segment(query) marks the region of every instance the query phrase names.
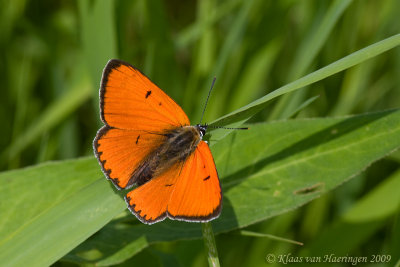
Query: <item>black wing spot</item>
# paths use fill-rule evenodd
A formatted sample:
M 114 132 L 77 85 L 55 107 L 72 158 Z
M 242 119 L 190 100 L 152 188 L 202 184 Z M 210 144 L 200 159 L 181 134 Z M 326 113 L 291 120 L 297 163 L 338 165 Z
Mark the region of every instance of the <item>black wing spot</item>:
M 204 170 L 206 167 L 204 164 L 203 166 Z
M 112 180 L 113 180 L 115 184 L 119 185 L 120 182 L 118 178 L 112 178 Z
M 165 187 L 169 187 L 173 185 L 174 184 L 165 184 Z
M 138 136 L 135 143 L 138 144 L 138 143 L 140 136 L 139 134 Z
M 209 177 L 211 176 L 208 176 L 202 180 L 205 181 L 211 178 Z
M 163 105 L 161 104 L 163 103 L 159 102 L 159 106 Z
M 152 91 L 147 91 L 146 94 L 145 98 L 147 99 L 150 95 L 151 95 Z

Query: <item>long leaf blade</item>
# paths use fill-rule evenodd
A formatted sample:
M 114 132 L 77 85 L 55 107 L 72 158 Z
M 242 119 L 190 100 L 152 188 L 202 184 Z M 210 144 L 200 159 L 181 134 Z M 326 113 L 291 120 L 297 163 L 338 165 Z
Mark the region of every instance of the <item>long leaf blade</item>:
M 232 134 L 212 148 L 222 181 L 224 196 L 224 208 L 220 218 L 213 222 L 213 227 L 217 233 L 238 229 L 293 209 L 309 201 L 334 188 L 363 170 L 373 162 L 400 147 L 400 111 L 388 111 L 371 114 L 342 118 L 286 121 L 252 126 L 249 131 Z M 92 158 L 51 164 L 52 168 L 46 165 L 18 171 L 8 172 L 0 175 L 0 179 L 7 182 L 9 195 L 15 195 L 14 199 L 4 198 L 1 193 L 2 214 L 10 214 L 15 210 L 22 209 L 30 201 L 53 190 L 57 183 L 48 189 L 37 187 L 41 179 L 50 180 L 73 171 L 69 176 L 70 182 L 87 177 L 94 182 L 53 203 L 44 204 L 36 216 L 26 217 L 24 222 L 14 221 L 19 227 L 10 233 L 6 233 L 0 244 L 0 260 L 11 265 L 47 265 L 54 262 L 102 227 L 125 208 L 122 198 L 102 176 L 95 160 Z M 151 243 L 189 238 L 197 238 L 201 236 L 200 224 L 167 221 L 150 226 L 141 224 L 128 225 L 117 222 L 110 224 L 88 242 L 84 242 L 68 259 L 76 261 L 91 261 L 101 265 L 118 263 L 130 257 Z M 19 189 L 18 184 L 26 183 L 33 192 L 28 199 L 24 198 L 24 191 Z M 97 249 L 97 257 L 85 258 L 86 253 Z M 68 183 L 68 178 L 60 187 Z

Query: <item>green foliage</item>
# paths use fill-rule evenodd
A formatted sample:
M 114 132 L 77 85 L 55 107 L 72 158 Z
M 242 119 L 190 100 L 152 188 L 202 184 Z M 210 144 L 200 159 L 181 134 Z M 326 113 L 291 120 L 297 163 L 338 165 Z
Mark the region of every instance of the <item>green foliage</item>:
M 222 266 L 263 266 L 267 254 L 281 255 L 318 256 L 329 254 L 356 256 L 391 255 L 390 267 L 400 259 L 399 194 L 399 178 L 400 152 L 395 152 L 400 146 L 400 75 L 400 40 L 398 17 L 400 6 L 397 0 L 380 1 L 348 0 L 322 1 L 204 0 L 195 2 L 141 1 L 112 1 L 98 0 L 55 3 L 31 1 L 1 1 L 0 6 L 0 35 L 2 95 L 0 102 L 0 120 L 3 126 L 0 136 L 1 153 L 0 194 L 0 261 L 8 266 L 79 265 L 95 264 L 101 266 L 117 264 L 198 266 L 208 264 L 203 246 L 200 225 L 169 220 L 150 226 L 141 224 L 126 209 L 122 192 L 116 190 L 104 177 L 92 153 L 91 141 L 100 125 L 98 110 L 98 87 L 102 69 L 109 58 L 120 58 L 138 67 L 180 104 L 195 124 L 199 120 L 212 77 L 218 76 L 204 120 L 215 125 L 237 126 L 245 122 L 251 127 L 249 131 L 210 130 L 208 137 L 223 187 L 224 203 L 222 215 L 212 223 Z M 302 241 L 303 247 L 266 238 L 270 235 Z
M 224 209 L 219 219 L 212 223 L 216 232 L 226 232 L 247 226 L 295 208 L 315 198 L 337 186 L 364 169 L 372 163 L 400 146 L 400 111 L 389 111 L 377 113 L 339 119 L 318 119 L 256 124 L 247 132 L 236 132 L 213 146 L 213 151 L 222 181 L 224 196 Z M 32 168 L 4 173 L 0 178 L 8 183 L 1 190 L 1 202 L 5 204 L 1 214 L 9 215 L 0 231 L 6 239 L 0 245 L 0 249 L 4 258 L 0 259 L 16 265 L 47 265 L 55 261 L 101 228 L 125 209 L 123 199 L 110 188 L 110 183 L 103 178 L 93 158 L 47 164 Z M 150 226 L 139 224 L 129 226 L 122 222 L 115 222 L 106 227 L 90 241 L 77 248 L 68 258 L 79 262 L 94 261 L 101 265 L 115 264 L 127 259 L 151 243 L 155 242 L 177 240 L 190 237 L 200 237 L 199 224 L 166 221 Z M 39 202 L 31 209 L 29 215 L 25 212 L 27 204 L 33 198 Z M 391 204 L 391 208 L 387 207 L 384 215 L 390 214 L 396 211 L 396 204 Z M 399 198 L 390 193 L 388 201 L 400 202 Z M 42 250 L 46 250 L 46 257 L 36 257 Z M 63 240 L 62 245 L 50 246 L 59 240 Z M 353 215 L 354 220 L 363 220 L 360 215 Z M 36 245 L 27 250 L 25 246 L 32 243 Z M 62 177 L 56 183 L 53 177 Z M 274 140 L 266 145 L 264 140 Z M 20 191 L 29 193 L 21 196 Z

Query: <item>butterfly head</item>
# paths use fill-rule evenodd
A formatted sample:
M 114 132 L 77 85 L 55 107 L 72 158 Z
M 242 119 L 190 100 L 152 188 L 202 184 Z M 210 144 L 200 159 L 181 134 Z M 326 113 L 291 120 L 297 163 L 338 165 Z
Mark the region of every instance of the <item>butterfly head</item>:
M 201 125 L 202 124 L 198 124 L 195 126 L 198 131 L 199 131 L 201 139 L 205 134 L 208 126 L 207 124 Z

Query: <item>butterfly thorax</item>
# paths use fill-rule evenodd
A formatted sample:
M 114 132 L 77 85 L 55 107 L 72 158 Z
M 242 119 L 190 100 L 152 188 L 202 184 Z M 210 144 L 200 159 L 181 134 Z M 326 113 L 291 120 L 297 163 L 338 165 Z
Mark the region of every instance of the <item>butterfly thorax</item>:
M 141 185 L 149 181 L 154 177 L 157 177 L 173 167 L 182 167 L 187 158 L 193 153 L 201 140 L 206 128 L 203 126 L 197 125 L 195 126 L 184 126 L 165 131 L 162 134 L 165 138 L 158 148 L 148 154 L 142 162 L 141 162 L 132 175 L 129 184 L 134 184 Z

